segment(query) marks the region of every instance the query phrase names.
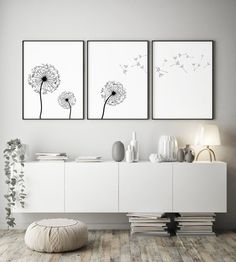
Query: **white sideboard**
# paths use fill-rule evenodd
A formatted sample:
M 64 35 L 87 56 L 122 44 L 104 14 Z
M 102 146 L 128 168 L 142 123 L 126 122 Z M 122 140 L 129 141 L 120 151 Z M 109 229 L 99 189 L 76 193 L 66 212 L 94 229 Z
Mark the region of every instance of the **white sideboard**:
M 227 212 L 227 176 L 226 163 L 220 162 L 168 163 L 162 163 L 140 162 L 136 163 L 116 162 L 87 163 L 65 162 L 49 162 L 27 162 L 25 166 L 25 176 L 26 190 L 28 195 L 25 202 L 25 208 L 16 207 L 14 212 L 29 213 L 62 213 L 60 212 L 87 213 L 144 212 Z
M 15 211 L 18 212 L 31 212 L 40 213 L 44 212 L 51 213 L 55 213 L 64 212 L 64 179 L 65 175 L 64 170 L 64 162 L 50 163 L 27 162 L 25 165 L 25 181 L 27 197 L 25 201 L 25 208 L 23 209 L 18 207 Z
M 147 162 L 143 162 L 139 163 L 119 163 L 119 211 L 122 212 L 148 212 L 152 211 L 165 212 L 172 212 L 172 163 L 158 164 L 154 164 Z
M 185 165 L 178 163 L 175 164 L 173 170 L 173 212 L 226 212 L 227 202 L 227 189 L 226 164 L 221 162 L 198 164 L 198 162 L 192 163 L 194 164 Z
M 113 162 L 101 163 L 80 163 L 72 162 L 65 164 L 65 212 L 118 212 L 118 164 Z

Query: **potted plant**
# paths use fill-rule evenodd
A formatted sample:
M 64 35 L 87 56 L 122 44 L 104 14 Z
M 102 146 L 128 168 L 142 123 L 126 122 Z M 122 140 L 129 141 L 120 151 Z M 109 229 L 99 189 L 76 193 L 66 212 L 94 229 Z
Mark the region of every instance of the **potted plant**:
M 25 194 L 24 173 L 25 151 L 24 146 L 19 139 L 14 139 L 7 142 L 7 146 L 4 152 L 5 164 L 4 169 L 6 177 L 6 181 L 5 182 L 8 186 L 7 192 L 4 196 L 7 201 L 7 205 L 5 209 L 6 211 L 6 220 L 8 227 L 15 227 L 15 219 L 12 213 L 12 208 L 15 207 L 18 201 L 23 209 L 24 208 L 25 202 L 26 192 Z

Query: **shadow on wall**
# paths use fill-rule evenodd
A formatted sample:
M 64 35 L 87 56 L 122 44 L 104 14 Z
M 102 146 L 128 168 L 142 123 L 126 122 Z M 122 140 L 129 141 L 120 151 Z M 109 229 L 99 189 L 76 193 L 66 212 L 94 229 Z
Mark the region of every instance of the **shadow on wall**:
M 217 216 L 216 227 L 220 229 L 236 229 L 236 219 L 235 221 L 236 213 L 236 206 L 235 202 L 236 196 L 236 189 L 235 191 L 236 185 L 236 134 L 228 131 L 229 130 L 222 130 L 221 139 L 222 145 L 219 151 L 219 158 L 227 163 L 227 214 L 218 214 Z
M 25 229 L 29 226 L 28 225 L 35 221 L 42 220 L 40 219 L 62 218 L 66 218 L 77 219 L 82 221 L 86 223 L 89 229 L 95 229 L 99 230 L 104 229 L 129 229 L 129 226 L 128 219 L 125 213 L 118 213 L 120 214 L 114 213 L 24 213 L 21 214 L 19 213 L 15 214 L 16 222 L 16 229 Z M 23 223 L 20 221 L 24 221 Z

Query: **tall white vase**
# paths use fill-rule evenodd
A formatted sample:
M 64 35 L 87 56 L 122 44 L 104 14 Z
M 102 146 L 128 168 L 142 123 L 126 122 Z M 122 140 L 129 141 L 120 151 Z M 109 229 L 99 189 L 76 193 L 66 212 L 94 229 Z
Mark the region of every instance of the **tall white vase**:
M 134 162 L 138 162 L 139 160 L 139 146 L 138 142 L 136 138 L 136 133 L 134 130 L 132 133 L 132 139 L 130 143 L 131 147 L 133 151 L 134 157 L 133 155 L 133 160 Z

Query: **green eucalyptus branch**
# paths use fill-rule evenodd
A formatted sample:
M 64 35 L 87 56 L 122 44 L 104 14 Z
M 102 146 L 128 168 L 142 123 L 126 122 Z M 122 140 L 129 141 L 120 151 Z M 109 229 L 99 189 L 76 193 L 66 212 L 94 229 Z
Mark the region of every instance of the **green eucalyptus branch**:
M 18 201 L 23 209 L 24 208 L 26 195 L 25 191 L 24 178 L 24 169 L 25 153 L 23 149 L 23 145 L 19 139 L 14 139 L 7 142 L 7 147 L 4 151 L 5 165 L 4 169 L 6 178 L 5 182 L 8 186 L 7 192 L 4 196 L 7 201 L 7 205 L 5 209 L 6 211 L 6 220 L 8 227 L 15 227 L 15 219 L 12 213 L 12 209 Z

